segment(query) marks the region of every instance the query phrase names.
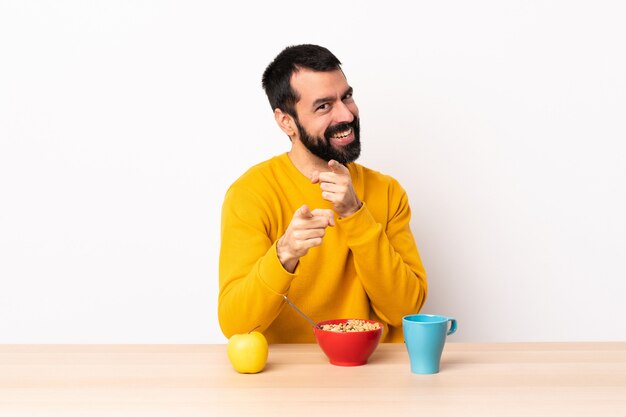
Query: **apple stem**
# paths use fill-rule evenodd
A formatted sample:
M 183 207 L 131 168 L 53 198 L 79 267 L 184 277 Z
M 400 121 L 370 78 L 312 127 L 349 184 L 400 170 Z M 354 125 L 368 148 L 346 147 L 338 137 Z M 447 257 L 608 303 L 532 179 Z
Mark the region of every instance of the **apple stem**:
M 248 332 L 248 334 L 249 334 L 260 327 L 261 327 L 261 325 L 257 325 L 257 326 Z

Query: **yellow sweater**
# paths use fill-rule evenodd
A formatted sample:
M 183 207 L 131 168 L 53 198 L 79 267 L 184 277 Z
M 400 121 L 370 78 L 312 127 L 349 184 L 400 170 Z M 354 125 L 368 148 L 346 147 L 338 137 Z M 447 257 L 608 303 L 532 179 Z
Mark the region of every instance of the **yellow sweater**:
M 426 275 L 409 224 L 411 213 L 406 193 L 395 179 L 354 163 L 348 164 L 354 188 L 363 205 L 361 209 L 347 218 L 336 218 L 336 226 L 327 228 L 321 246 L 313 248 L 302 258 L 293 274 L 283 268 L 277 257 L 276 243 L 288 226 L 296 210 L 305 203 L 311 208 L 332 208 L 331 203 L 322 199 L 319 184 L 312 184 L 292 163 L 287 154 L 282 154 L 253 167 L 231 185 L 225 196 L 222 211 L 218 315 L 221 328 L 226 337 L 255 329 L 264 333 L 269 343 L 315 343 L 312 326 L 283 301 L 282 294 L 286 294 L 295 304 L 315 321 L 342 318 L 374 319 L 385 323 L 383 342 L 402 342 L 402 316 L 420 311 L 427 294 Z

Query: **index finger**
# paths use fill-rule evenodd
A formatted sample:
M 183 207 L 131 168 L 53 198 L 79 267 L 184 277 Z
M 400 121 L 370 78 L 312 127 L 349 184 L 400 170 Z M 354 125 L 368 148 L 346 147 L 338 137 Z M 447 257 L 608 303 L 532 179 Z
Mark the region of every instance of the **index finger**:
M 309 219 L 313 217 L 314 216 L 307 205 L 305 204 L 296 210 L 294 217 L 299 217 L 305 219 Z
M 331 159 L 328 163 L 328 165 L 331 170 L 336 173 L 347 173 L 349 172 L 348 168 L 344 165 L 333 159 Z

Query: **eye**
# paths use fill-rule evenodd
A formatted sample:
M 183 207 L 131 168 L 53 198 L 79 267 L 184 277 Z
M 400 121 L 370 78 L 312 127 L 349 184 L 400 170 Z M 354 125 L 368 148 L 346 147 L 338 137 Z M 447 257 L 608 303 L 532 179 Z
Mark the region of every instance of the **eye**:
M 353 98 L 353 94 L 354 93 L 350 92 L 348 93 L 343 97 L 343 101 L 351 101 Z
M 329 109 L 329 107 L 330 107 L 328 103 L 325 103 L 321 105 L 316 108 L 316 111 L 321 111 Z

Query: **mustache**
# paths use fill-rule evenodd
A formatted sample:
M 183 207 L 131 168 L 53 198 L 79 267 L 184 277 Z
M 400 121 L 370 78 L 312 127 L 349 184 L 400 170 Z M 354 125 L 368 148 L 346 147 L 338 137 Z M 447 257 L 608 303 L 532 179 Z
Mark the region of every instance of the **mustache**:
M 324 133 L 325 140 L 329 140 L 331 136 L 339 132 L 341 132 L 351 128 L 355 131 L 358 131 L 359 121 L 358 117 L 355 117 L 352 122 L 345 122 L 334 125 L 327 128 Z

